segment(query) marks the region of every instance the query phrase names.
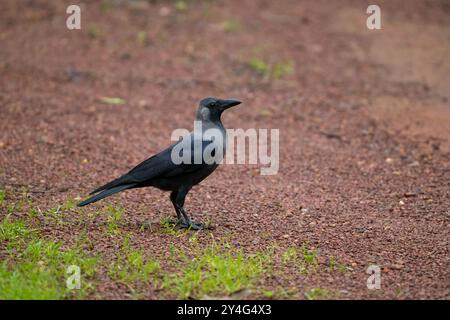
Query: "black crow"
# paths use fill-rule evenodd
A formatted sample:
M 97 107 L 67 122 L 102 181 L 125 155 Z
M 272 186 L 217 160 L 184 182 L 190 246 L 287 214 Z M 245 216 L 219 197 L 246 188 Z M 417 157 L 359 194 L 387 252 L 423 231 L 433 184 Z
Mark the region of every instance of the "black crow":
M 196 115 L 196 121 L 201 124 L 201 131 L 199 135 L 195 130 L 181 140 L 166 149 L 144 161 L 124 175 L 90 192 L 93 196 L 81 202 L 77 206 L 84 206 L 124 190 L 151 186 L 166 191 L 171 191 L 170 198 L 177 214 L 178 219 L 176 223 L 178 227 L 199 230 L 204 228 L 203 224 L 195 223 L 190 220 L 184 207 L 185 198 L 190 189 L 210 175 L 217 167 L 225 154 L 226 142 L 226 131 L 221 121 L 221 116 L 224 110 L 240 104 L 239 100 L 225 100 L 210 97 L 201 100 Z M 189 159 L 180 163 L 179 158 L 174 161 L 177 156 L 181 157 L 185 156 Z M 218 133 L 213 137 L 209 137 L 203 133 L 208 132 Z M 205 158 L 204 154 L 207 149 L 210 159 Z M 212 157 L 215 161 L 211 162 Z

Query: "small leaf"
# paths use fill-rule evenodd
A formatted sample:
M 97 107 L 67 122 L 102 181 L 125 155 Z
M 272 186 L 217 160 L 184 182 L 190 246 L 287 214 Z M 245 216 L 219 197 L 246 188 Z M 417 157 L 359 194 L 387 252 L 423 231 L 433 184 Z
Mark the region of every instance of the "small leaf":
M 177 0 L 175 4 L 175 8 L 179 11 L 183 11 L 187 9 L 187 4 L 186 2 L 182 0 Z
M 147 42 L 147 33 L 144 31 L 139 31 L 136 36 L 137 42 L 140 46 L 145 46 Z
M 126 100 L 123 99 L 118 97 L 104 97 L 100 98 L 100 101 L 107 104 L 114 105 L 121 105 L 126 103 Z

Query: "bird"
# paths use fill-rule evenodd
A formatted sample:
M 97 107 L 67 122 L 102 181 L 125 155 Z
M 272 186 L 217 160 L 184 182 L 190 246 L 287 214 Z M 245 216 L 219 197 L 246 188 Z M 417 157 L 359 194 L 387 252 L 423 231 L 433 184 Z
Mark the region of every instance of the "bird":
M 221 118 L 224 111 L 241 103 L 241 101 L 233 99 L 221 99 L 213 97 L 208 97 L 201 100 L 197 109 L 195 120 L 203 132 L 210 130 L 218 134 L 214 139 L 203 134 L 197 134 L 194 130 L 172 145 L 142 162 L 125 174 L 97 188 L 90 193 L 91 197 L 77 204 L 80 207 L 90 204 L 125 190 L 146 187 L 154 187 L 164 191 L 170 191 L 170 200 L 175 210 L 178 219 L 173 223 L 180 229 L 202 230 L 208 228 L 205 224 L 193 222 L 189 217 L 184 206 L 186 196 L 191 189 L 210 175 L 218 166 L 225 154 L 226 148 L 226 130 L 222 123 Z M 203 156 L 204 150 L 212 150 L 209 155 L 218 157 L 212 162 Z M 174 161 L 174 155 L 185 156 L 192 161 Z M 196 156 L 202 151 L 200 161 Z

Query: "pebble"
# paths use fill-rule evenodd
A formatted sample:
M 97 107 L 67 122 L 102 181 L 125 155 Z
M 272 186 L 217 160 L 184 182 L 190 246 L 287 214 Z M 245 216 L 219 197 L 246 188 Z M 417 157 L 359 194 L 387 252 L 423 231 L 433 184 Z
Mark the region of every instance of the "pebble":
M 171 11 L 169 7 L 163 6 L 165 7 L 161 7 L 159 11 L 159 15 L 163 17 L 167 16 L 169 15 Z
M 138 101 L 138 106 L 140 107 L 144 107 L 149 105 L 148 101 L 144 99 L 142 99 Z
M 407 192 L 403 195 L 406 197 L 413 197 L 417 195 L 415 192 Z
M 403 268 L 404 266 L 401 264 L 394 264 L 390 267 L 395 270 L 399 270 Z

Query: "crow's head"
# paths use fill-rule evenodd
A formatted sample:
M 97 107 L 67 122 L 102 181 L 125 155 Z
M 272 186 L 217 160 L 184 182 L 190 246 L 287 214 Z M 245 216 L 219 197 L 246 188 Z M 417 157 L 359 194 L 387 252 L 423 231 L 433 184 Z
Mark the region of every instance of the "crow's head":
M 223 111 L 234 106 L 241 104 L 241 101 L 229 99 L 220 99 L 212 97 L 208 97 L 200 101 L 198 112 L 198 116 L 202 119 L 210 119 L 219 118 Z

